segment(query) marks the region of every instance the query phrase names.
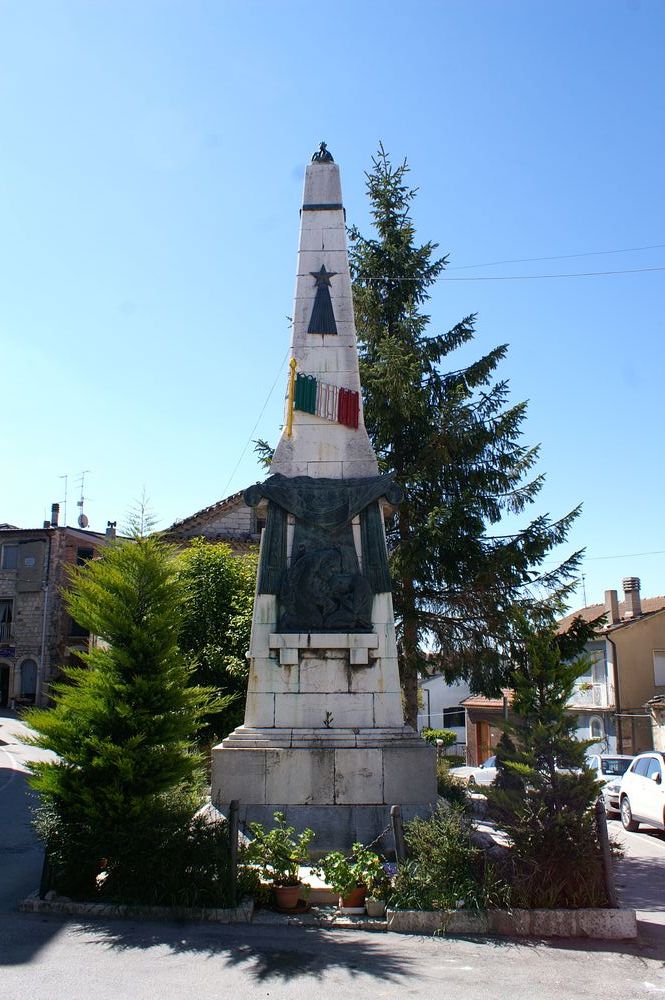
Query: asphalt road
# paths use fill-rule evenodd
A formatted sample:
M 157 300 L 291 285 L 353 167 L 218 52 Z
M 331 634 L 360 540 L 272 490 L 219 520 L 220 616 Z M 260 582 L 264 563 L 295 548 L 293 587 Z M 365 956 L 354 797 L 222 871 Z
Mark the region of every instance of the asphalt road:
M 29 752 L 16 743 L 17 722 L 0 714 L 0 801 L 0 995 L 3 1000 L 177 1000 L 190 996 L 203 1000 L 231 997 L 299 1000 L 314 995 L 323 1000 L 351 994 L 358 998 L 481 998 L 487 1000 L 550 1000 L 613 998 L 620 1000 L 665 996 L 665 894 L 663 890 L 665 839 L 650 833 L 626 835 L 626 856 L 618 872 L 625 901 L 640 908 L 641 937 L 638 942 L 593 942 L 582 940 L 556 942 L 427 938 L 363 932 L 247 925 L 219 926 L 129 921 L 90 921 L 16 913 L 16 900 L 35 889 L 41 868 L 41 852 L 31 832 L 23 762 Z

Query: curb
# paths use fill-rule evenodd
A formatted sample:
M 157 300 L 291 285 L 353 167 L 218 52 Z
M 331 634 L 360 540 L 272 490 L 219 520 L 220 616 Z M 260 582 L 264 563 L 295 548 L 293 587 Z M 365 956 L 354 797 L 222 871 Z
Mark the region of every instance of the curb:
M 222 923 L 251 923 L 254 911 L 254 901 L 250 898 L 244 899 L 236 908 L 175 907 L 132 904 L 107 904 L 76 902 L 62 897 L 49 900 L 43 900 L 34 895 L 18 902 L 18 911 L 27 913 L 56 914 L 111 918 L 158 919 Z
M 634 909 L 521 910 L 449 911 L 388 910 L 385 919 L 339 915 L 332 909 L 315 907 L 311 913 L 299 915 L 280 914 L 262 910 L 255 913 L 253 898 L 244 899 L 236 908 L 199 908 L 75 902 L 62 897 L 43 901 L 35 895 L 19 902 L 18 910 L 25 913 L 55 914 L 101 918 L 122 918 L 172 920 L 229 924 L 248 923 L 290 926 L 313 926 L 420 935 L 475 935 L 542 938 L 555 937 L 612 940 L 633 939 L 637 937 L 636 913 Z
M 489 910 L 476 913 L 465 911 L 445 911 L 387 910 L 387 930 L 398 933 L 458 935 L 473 934 L 518 937 L 551 937 L 592 938 L 609 940 L 632 939 L 637 937 L 637 923 L 635 910 L 627 908 L 612 909 L 591 908 L 572 910 L 561 909 L 547 910 Z

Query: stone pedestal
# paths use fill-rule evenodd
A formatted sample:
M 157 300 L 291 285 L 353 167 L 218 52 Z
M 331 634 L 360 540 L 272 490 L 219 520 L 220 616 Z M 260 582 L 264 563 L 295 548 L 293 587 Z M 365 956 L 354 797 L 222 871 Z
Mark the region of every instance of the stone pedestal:
M 399 803 L 406 818 L 427 813 L 436 801 L 435 752 L 403 720 L 390 594 L 374 597 L 372 633 L 320 634 L 276 633 L 277 599 L 270 595 L 258 595 L 256 601 L 245 722 L 213 750 L 212 802 L 224 813 L 233 798 L 241 802 L 241 821 L 257 820 L 271 826 L 273 812 L 279 808 L 299 830 L 310 825 L 316 832 L 315 850 L 347 849 L 356 839 L 368 843 L 390 826 L 389 806 Z

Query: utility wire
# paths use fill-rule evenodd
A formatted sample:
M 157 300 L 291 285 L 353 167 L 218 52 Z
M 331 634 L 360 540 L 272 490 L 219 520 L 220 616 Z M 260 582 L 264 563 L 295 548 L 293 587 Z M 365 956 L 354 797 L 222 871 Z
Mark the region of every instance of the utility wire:
M 451 277 L 443 276 L 433 278 L 434 282 L 438 281 L 459 282 L 495 281 L 512 280 L 526 280 L 581 277 L 625 274 L 649 272 L 665 271 L 665 266 L 583 272 L 556 273 L 528 275 L 489 276 L 455 276 Z M 388 276 L 374 276 L 372 277 L 360 278 L 361 282 L 367 283 L 390 282 L 412 282 L 422 280 L 414 277 Z
M 617 555 L 610 555 L 591 557 L 593 556 L 583 557 L 587 560 L 600 560 L 624 558 L 628 558 L 661 554 L 665 554 L 665 550 L 655 550 L 653 551 L 632 553 Z
M 654 249 L 659 249 L 665 247 L 665 243 L 646 246 L 620 249 L 582 252 L 572 254 L 514 259 L 509 259 L 478 264 L 449 266 L 447 270 L 473 269 L 507 264 L 529 262 L 537 262 L 555 260 L 560 260 L 592 256 L 644 251 Z
M 281 362 L 275 379 L 267 395 L 261 410 L 245 444 L 222 492 L 225 495 L 234 476 L 245 454 L 260 421 L 276 386 L 281 376 L 284 365 L 291 350 L 290 345 Z
M 624 274 L 660 271 L 665 271 L 665 266 L 587 272 L 526 275 L 498 276 L 443 277 L 436 280 L 445 281 L 492 281 L 515 280 L 526 280 L 581 277 Z M 388 279 L 392 280 L 403 280 L 401 279 Z

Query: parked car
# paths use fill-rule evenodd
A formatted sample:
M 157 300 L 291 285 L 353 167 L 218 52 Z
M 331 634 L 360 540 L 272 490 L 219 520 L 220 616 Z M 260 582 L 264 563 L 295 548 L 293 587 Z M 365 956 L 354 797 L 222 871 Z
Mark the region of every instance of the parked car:
M 620 810 L 619 801 L 619 794 L 622 777 L 633 759 L 633 755 L 611 754 L 590 754 L 587 758 L 588 767 L 595 772 L 597 780 L 601 781 L 603 785 L 601 792 L 607 814 L 619 814 Z
M 637 755 L 622 777 L 619 796 L 619 801 L 622 824 L 626 830 L 633 832 L 637 830 L 641 822 L 665 831 L 665 753 L 658 751 L 649 751 Z
M 497 771 L 496 764 L 496 757 L 492 756 L 479 766 L 463 766 L 450 769 L 450 775 L 471 786 L 476 785 L 489 785 L 494 783 Z

